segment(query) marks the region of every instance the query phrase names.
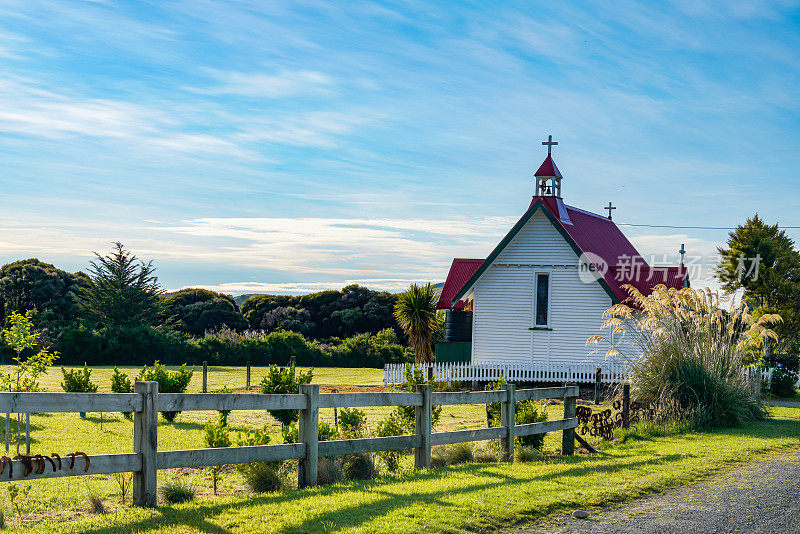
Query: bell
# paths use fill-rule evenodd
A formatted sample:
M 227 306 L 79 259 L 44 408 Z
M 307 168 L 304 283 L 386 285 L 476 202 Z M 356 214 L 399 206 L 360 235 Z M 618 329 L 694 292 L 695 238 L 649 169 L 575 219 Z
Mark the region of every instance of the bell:
M 551 186 L 547 186 L 546 190 L 545 195 L 549 196 L 552 195 L 552 188 Z

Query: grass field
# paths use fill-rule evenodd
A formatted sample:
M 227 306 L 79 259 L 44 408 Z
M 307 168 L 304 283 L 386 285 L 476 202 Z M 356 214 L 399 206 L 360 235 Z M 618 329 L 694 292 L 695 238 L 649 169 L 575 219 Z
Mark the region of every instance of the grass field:
M 40 532 L 298 532 L 344 530 L 370 532 L 463 531 L 495 524 L 505 524 L 575 506 L 599 505 L 700 477 L 728 463 L 782 447 L 800 447 L 800 409 L 772 408 L 773 419 L 750 428 L 641 440 L 603 449 L 599 456 L 563 458 L 555 454 L 560 444 L 560 433 L 549 434 L 544 442 L 548 460 L 529 464 L 486 464 L 410 473 L 410 458 L 405 459 L 406 473 L 370 482 L 260 496 L 251 494 L 234 468 L 224 471 L 218 497 L 211 494 L 209 478 L 200 470 L 159 471 L 159 483 L 177 476 L 195 483 L 199 499 L 190 504 L 145 511 L 119 504 L 120 491 L 113 475 L 99 475 L 34 481 L 19 511 L 10 506 L 5 489 L 0 488 L 1 503 L 9 525 L 25 525 Z M 32 453 L 82 451 L 92 454 L 132 451 L 132 423 L 118 414 L 104 414 L 101 431 L 99 413 L 82 420 L 77 414 L 32 415 Z M 217 418 L 217 412 L 185 412 L 173 424 L 162 421 L 159 427 L 159 450 L 202 448 L 202 425 Z M 314 381 L 325 389 L 380 385 L 381 369 L 319 369 Z M 484 405 L 445 406 L 438 430 L 485 427 Z M 228 419 L 233 431 L 269 425 L 274 443 L 280 443 L 278 424 L 265 412 L 233 412 Z M 210 368 L 210 388 L 244 386 L 244 369 Z M 87 500 L 91 494 L 105 499 L 109 513 L 101 516 L 89 516 Z M 368 426 L 372 427 L 389 412 L 390 408 L 368 408 Z M 52 391 L 58 391 L 61 372 L 55 368 L 43 383 Z M 97 369 L 92 375 L 106 392 L 111 369 Z M 551 420 L 561 418 L 563 407 L 558 403 L 546 406 Z M 333 409 L 321 410 L 321 417 L 333 423 Z M 257 383 L 265 370 L 253 368 L 253 384 Z M 192 391 L 200 390 L 199 372 L 191 384 Z
M 119 507 L 111 513 L 33 527 L 34 532 L 92 533 L 177 532 L 219 533 L 294 532 L 466 532 L 508 525 L 577 507 L 590 508 L 621 501 L 645 493 L 696 480 L 731 464 L 765 453 L 800 447 L 800 409 L 775 408 L 770 410 L 773 419 L 750 427 L 629 441 L 623 444 L 604 448 L 595 456 L 554 457 L 550 460 L 523 464 L 472 464 L 406 474 L 362 483 L 350 483 L 265 496 L 233 495 L 214 500 L 203 498 L 192 503 L 146 510 Z M 65 491 L 81 491 L 83 481 L 71 480 Z

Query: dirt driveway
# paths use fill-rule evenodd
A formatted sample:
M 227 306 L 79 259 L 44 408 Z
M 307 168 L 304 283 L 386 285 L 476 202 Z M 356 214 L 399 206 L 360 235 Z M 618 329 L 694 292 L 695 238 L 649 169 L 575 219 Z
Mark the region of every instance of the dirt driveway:
M 788 451 L 730 469 L 721 474 L 697 484 L 673 489 L 664 493 L 642 498 L 618 508 L 593 511 L 588 519 L 581 520 L 566 516 L 558 517 L 545 522 L 520 526 L 512 533 L 576 533 L 597 534 L 614 533 L 647 534 L 688 533 L 800 533 L 800 451 Z

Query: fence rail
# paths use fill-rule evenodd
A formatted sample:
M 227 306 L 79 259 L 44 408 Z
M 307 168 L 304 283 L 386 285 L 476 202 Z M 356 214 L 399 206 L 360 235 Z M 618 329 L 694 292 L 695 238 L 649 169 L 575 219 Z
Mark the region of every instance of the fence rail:
M 535 383 L 540 382 L 596 383 L 597 379 L 597 370 L 600 369 L 600 381 L 604 383 L 614 383 L 619 381 L 625 369 L 621 363 L 607 360 L 585 362 L 565 363 L 534 362 L 523 364 L 511 364 L 495 365 L 452 362 L 411 364 L 412 369 L 422 371 L 427 379 L 429 375 L 434 382 L 468 381 L 487 382 L 499 380 L 505 377 L 506 381 Z M 384 385 L 406 382 L 405 373 L 408 364 L 385 364 L 384 369 Z
M 109 411 L 134 412 L 133 453 L 62 457 L 29 456 L 22 460 L 3 460 L 0 464 L 0 481 L 133 472 L 133 500 L 138 506 L 156 506 L 157 470 L 298 459 L 299 487 L 312 486 L 317 484 L 317 462 L 319 457 L 383 451 L 413 449 L 416 468 L 431 467 L 431 446 L 474 441 L 500 439 L 505 460 L 514 460 L 514 437 L 562 431 L 562 454 L 573 454 L 574 448 L 575 408 L 578 386 L 516 390 L 514 384 L 506 384 L 504 390 L 468 392 L 433 392 L 430 384 L 420 385 L 414 393 L 343 393 L 319 394 L 319 385 L 301 385 L 299 394 L 159 394 L 157 382 L 136 382 L 134 394 L 82 393 L 0 393 L 0 413 L 35 413 Z M 288 444 L 163 451 L 157 451 L 158 411 L 228 410 L 278 410 L 299 409 L 298 443 Z M 326 441 L 318 441 L 319 408 L 366 406 L 413 406 L 415 410 L 415 432 L 410 435 Z M 501 426 L 496 427 L 432 433 L 431 414 L 433 405 L 482 404 L 490 402 L 501 402 Z M 515 402 L 520 400 L 564 398 L 564 419 L 515 426 Z

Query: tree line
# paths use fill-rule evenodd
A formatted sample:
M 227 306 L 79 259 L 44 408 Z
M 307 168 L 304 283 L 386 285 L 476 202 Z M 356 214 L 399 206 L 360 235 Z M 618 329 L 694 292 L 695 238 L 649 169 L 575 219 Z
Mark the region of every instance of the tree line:
M 406 361 L 409 357 L 405 334 L 393 317 L 398 295 L 376 291 L 357 285 L 301 296 L 279 295 L 258 295 L 250 297 L 239 307 L 230 295 L 199 288 L 190 288 L 168 293 L 160 287 L 153 263 L 140 260 L 120 243 L 115 243 L 111 252 L 103 255 L 96 253 L 86 272 L 71 273 L 36 259 L 15 261 L 0 267 L 0 310 L 5 325 L 13 313 L 28 315 L 41 333 L 41 341 L 58 352 L 60 363 L 116 364 L 120 365 L 150 363 L 156 359 L 171 363 L 206 361 L 223 364 L 240 364 L 250 360 L 254 365 L 271 363 L 286 364 L 292 357 L 300 365 L 337 365 L 342 364 L 380 366 L 387 362 Z M 0 346 L 4 363 L 10 358 L 8 348 Z

